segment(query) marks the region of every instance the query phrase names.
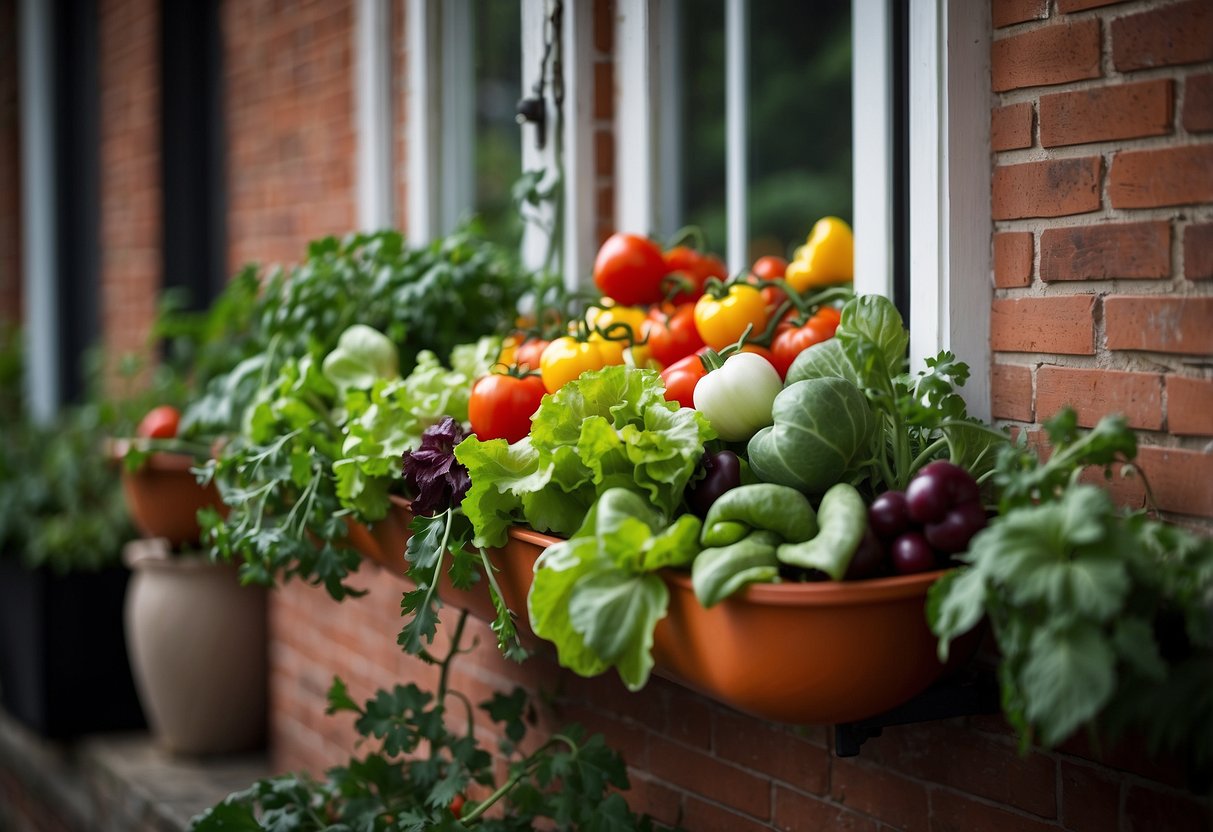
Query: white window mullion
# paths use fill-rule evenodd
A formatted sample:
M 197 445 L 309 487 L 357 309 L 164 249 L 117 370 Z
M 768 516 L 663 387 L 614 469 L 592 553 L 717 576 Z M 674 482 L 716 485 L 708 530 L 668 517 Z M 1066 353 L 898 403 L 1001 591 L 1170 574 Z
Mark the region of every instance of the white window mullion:
M 916 7 L 910 19 L 910 129 L 909 143 L 910 195 L 911 369 L 923 368 L 925 359 L 946 348 L 970 365 L 973 374 L 963 392 L 971 415 L 989 418 L 989 320 L 992 289 L 990 285 L 989 82 L 989 6 L 957 0 L 933 0 Z
M 748 14 L 745 0 L 726 0 L 725 40 L 726 44 L 726 179 L 727 263 L 731 273 L 737 273 L 748 267 L 748 202 L 747 198 L 748 110 Z
M 523 172 L 550 170 L 554 162 L 554 110 L 550 94 L 550 67 L 545 70 L 549 76 L 543 79 L 539 79 L 539 71 L 549 30 L 548 18 L 550 13 L 547 0 L 524 0 L 521 4 L 521 98 L 533 97 L 537 82 L 542 81 L 543 94 L 545 140 L 543 149 L 537 145 L 538 125 L 528 122 L 521 125 L 521 167 Z M 522 245 L 523 263 L 530 268 L 541 268 L 547 256 L 550 242 L 549 232 L 543 226 L 551 227 L 555 220 L 549 204 L 526 206 L 523 210 L 529 214 L 537 212 L 535 220 L 525 222 Z M 566 274 L 566 281 L 572 279 Z
M 475 120 L 476 86 L 474 59 L 474 36 L 470 0 L 445 0 L 441 4 L 441 44 L 442 86 L 439 99 L 441 104 L 442 142 L 440 150 L 442 178 L 437 184 L 440 192 L 441 218 L 440 234 L 448 233 L 471 214 L 475 203 Z
M 411 245 L 426 245 L 439 233 L 438 198 L 439 191 L 440 125 L 431 112 L 431 105 L 437 101 L 438 77 L 440 70 L 433 47 L 438 38 L 440 6 L 428 0 L 409 0 L 404 22 L 407 46 L 408 92 L 406 152 L 407 162 L 407 237 Z
M 355 73 L 357 112 L 358 174 L 358 224 L 361 229 L 368 230 L 390 227 L 393 222 L 393 205 L 391 141 L 393 122 L 390 77 L 390 57 L 391 41 L 390 10 L 387 0 L 359 0 L 357 11 L 356 43 L 357 69 Z
M 852 0 L 852 94 L 853 210 L 855 244 L 855 290 L 860 293 L 892 296 L 893 257 L 893 120 L 892 27 L 889 0 Z
M 53 153 L 54 126 L 52 16 L 51 4 L 38 0 L 22 0 L 19 7 L 19 39 L 21 150 L 22 241 L 26 396 L 31 418 L 41 422 L 49 421 L 56 413 L 62 392 L 59 368 L 59 334 L 57 275 L 58 266 L 55 241 L 56 181 Z
M 682 116 L 685 79 L 683 64 L 684 33 L 682 23 L 685 5 L 683 0 L 660 0 L 656 8 L 657 24 L 661 45 L 654 57 L 660 106 L 650 111 L 657 113 L 656 158 L 660 181 L 655 184 L 656 223 L 653 231 L 666 238 L 672 236 L 684 222 L 683 187 L 684 125 Z
M 589 3 L 566 2 L 563 10 L 562 61 L 564 90 L 562 130 L 564 215 L 564 269 L 566 286 L 575 290 L 589 285 L 593 260 L 595 255 L 594 144 L 593 14 Z
M 654 165 L 655 129 L 655 74 L 652 67 L 654 28 L 649 0 L 618 0 L 615 35 L 615 75 L 616 79 L 615 108 L 615 226 L 622 231 L 645 234 L 657 231 L 656 198 L 657 172 Z

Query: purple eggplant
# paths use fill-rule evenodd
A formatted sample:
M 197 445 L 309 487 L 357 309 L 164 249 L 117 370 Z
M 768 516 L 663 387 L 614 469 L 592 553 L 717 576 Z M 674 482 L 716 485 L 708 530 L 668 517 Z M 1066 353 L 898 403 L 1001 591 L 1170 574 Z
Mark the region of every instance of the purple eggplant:
M 686 496 L 692 512 L 701 517 L 706 517 L 708 510 L 717 499 L 726 492 L 741 485 L 741 461 L 737 454 L 728 450 L 705 453 L 699 464 L 705 476 L 689 485 Z

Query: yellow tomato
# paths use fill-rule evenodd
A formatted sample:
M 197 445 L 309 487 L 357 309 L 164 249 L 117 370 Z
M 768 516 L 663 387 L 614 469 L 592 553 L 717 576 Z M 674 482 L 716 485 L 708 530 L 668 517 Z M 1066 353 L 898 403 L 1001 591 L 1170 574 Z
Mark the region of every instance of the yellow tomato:
M 610 364 L 622 363 L 622 344 L 616 347 L 617 342 L 600 340 L 581 341 L 569 335 L 553 340 L 544 351 L 540 360 L 540 374 L 546 390 L 552 394 L 566 383 L 577 378 L 583 372 L 600 369 Z
M 854 243 L 852 231 L 844 221 L 836 217 L 825 217 L 816 222 L 804 246 L 797 249 L 793 260 L 787 267 L 785 279 L 797 292 L 828 285 L 853 281 L 854 267 Z
M 765 302 L 759 289 L 749 284 L 739 283 L 730 287 L 725 297 L 718 299 L 706 294 L 697 300 L 694 310 L 694 319 L 697 331 L 705 344 L 715 350 L 720 350 L 738 341 L 748 326 L 751 326 L 751 337 L 756 336 L 766 329 L 768 322 L 768 313 Z
M 590 307 L 586 313 L 586 322 L 590 328 L 605 331 L 613 325 L 622 323 L 627 325 L 631 331 L 634 340 L 640 340 L 643 325 L 647 317 L 647 308 L 616 305 L 608 305 L 603 307 Z

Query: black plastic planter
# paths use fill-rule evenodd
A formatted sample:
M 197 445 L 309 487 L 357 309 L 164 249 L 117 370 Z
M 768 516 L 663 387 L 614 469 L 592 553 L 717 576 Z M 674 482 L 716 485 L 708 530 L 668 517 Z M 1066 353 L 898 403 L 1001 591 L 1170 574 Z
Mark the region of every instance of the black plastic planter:
M 46 569 L 27 570 L 10 558 L 0 557 L 0 702 L 7 711 L 46 738 L 67 739 L 88 733 L 141 729 L 146 725 L 133 683 L 124 639 L 123 606 L 129 571 L 122 567 L 59 576 Z

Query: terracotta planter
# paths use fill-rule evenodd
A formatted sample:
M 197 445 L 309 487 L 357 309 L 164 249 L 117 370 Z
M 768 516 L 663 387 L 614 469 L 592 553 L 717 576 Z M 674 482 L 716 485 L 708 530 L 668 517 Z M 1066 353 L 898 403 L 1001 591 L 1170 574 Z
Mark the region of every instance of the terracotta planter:
M 171 556 L 163 540 L 136 540 L 128 545 L 124 556 L 134 573 L 126 598 L 125 619 L 128 646 L 138 692 L 157 742 L 172 752 L 197 755 L 236 752 L 260 747 L 264 742 L 267 692 L 266 601 L 264 588 L 240 586 L 235 565 L 210 562 L 199 556 Z
M 191 455 L 159 452 L 152 454 L 138 470 L 130 471 L 123 466 L 122 483 L 126 505 L 136 528 L 145 538 L 166 538 L 174 548 L 191 546 L 199 541 L 200 531 L 196 516 L 200 509 L 211 506 L 226 515 L 227 511 L 213 483 L 206 486 L 199 485 L 191 469 L 197 464 Z M 119 459 L 126 454 L 126 443 L 119 441 L 112 444 L 111 453 Z

